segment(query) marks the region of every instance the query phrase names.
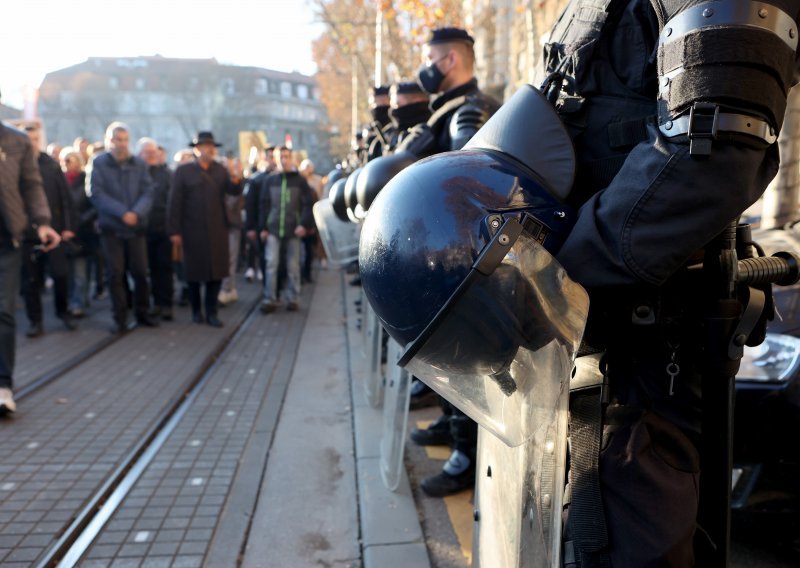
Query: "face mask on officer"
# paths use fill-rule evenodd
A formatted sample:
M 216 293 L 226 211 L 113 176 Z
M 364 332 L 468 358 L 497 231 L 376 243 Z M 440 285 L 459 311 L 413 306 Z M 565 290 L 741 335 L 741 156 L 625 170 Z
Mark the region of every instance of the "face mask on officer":
M 383 126 L 389 123 L 390 119 L 390 107 L 387 105 L 374 106 L 370 111 L 374 121 L 376 121 Z
M 427 65 L 423 64 L 418 71 L 417 76 L 418 83 L 427 93 L 432 94 L 438 93 L 441 85 L 447 73 L 442 73 L 438 67 L 438 63 L 447 57 L 450 53 L 449 51 L 448 53 Z
M 406 129 L 425 121 L 429 118 L 430 114 L 429 104 L 424 101 L 421 102 L 408 104 L 401 107 L 393 108 L 389 110 L 389 115 L 394 125 L 400 129 Z

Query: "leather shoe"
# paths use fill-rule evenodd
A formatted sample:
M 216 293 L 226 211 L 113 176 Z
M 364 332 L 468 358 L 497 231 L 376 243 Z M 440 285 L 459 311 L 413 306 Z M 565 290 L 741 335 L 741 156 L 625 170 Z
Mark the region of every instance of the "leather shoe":
M 200 324 L 204 323 L 204 319 L 201 312 L 197 311 L 193 312 L 192 319 L 193 323 Z
M 111 327 L 109 331 L 114 335 L 121 336 L 126 334 L 131 331 L 127 324 L 114 323 Z
M 222 321 L 217 318 L 217 316 L 208 316 L 206 319 L 207 324 L 213 327 L 220 328 L 224 325 Z
M 266 314 L 274 312 L 277 308 L 276 304 L 272 302 L 262 302 L 260 306 L 260 311 L 264 314 Z
M 443 415 L 426 429 L 413 428 L 410 434 L 410 438 L 418 445 L 424 446 L 435 445 L 450 445 L 453 441 L 450 429 L 450 421 L 448 415 Z
M 438 394 L 425 384 L 417 379 L 412 382 L 409 406 L 410 411 L 436 405 L 438 402 Z
M 31 323 L 29 328 L 26 333 L 26 336 L 30 338 L 36 338 L 41 336 L 44 334 L 43 325 L 41 321 L 36 323 Z
M 159 322 L 155 319 L 147 315 L 141 315 L 136 318 L 138 325 L 146 327 L 159 327 Z
M 292 301 L 287 303 L 287 311 L 297 311 L 299 310 L 299 306 L 298 302 L 294 301 Z

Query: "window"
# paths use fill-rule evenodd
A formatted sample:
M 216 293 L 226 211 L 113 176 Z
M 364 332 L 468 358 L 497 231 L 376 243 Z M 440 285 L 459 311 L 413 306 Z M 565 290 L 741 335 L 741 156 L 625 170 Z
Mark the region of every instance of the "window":
M 280 92 L 281 96 L 286 97 L 291 97 L 292 95 L 292 87 L 291 83 L 285 82 L 285 81 L 280 83 Z
M 229 78 L 222 79 L 222 92 L 226 95 L 235 95 L 235 84 L 233 79 Z
M 136 78 L 135 81 L 135 86 L 137 90 L 144 90 L 146 86 L 146 82 L 144 78 Z
M 112 89 L 118 89 L 119 85 L 119 80 L 116 76 L 113 76 L 109 77 L 109 87 Z
M 267 79 L 263 78 L 258 78 L 260 79 L 256 79 L 254 91 L 255 95 L 263 96 L 268 94 L 268 83 Z
M 297 84 L 297 94 L 298 98 L 304 99 L 308 99 L 309 93 L 308 86 L 303 84 L 299 84 L 298 86 Z

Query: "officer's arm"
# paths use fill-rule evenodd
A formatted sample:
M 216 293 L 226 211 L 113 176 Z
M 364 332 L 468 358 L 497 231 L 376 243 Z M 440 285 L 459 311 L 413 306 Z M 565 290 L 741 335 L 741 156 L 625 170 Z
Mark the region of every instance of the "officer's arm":
M 488 119 L 488 114 L 482 109 L 476 105 L 468 102 L 457 109 L 452 118 L 449 125 L 451 141 L 451 145 L 450 150 L 460 150 L 474 135 Z
M 703 247 L 757 199 L 777 172 L 779 159 L 776 138 L 786 105 L 786 93 L 794 83 L 797 26 L 792 17 L 768 12 L 782 23 L 768 30 L 755 3 L 746 3 L 751 12 L 721 10 L 735 2 L 715 2 L 711 12 L 702 4 L 667 19 L 661 35 L 658 51 L 659 95 L 659 124 L 649 126 L 649 139 L 635 147 L 610 185 L 589 199 L 581 209 L 576 224 L 557 256 L 572 277 L 587 287 L 644 283 L 659 285 L 676 272 L 694 252 Z

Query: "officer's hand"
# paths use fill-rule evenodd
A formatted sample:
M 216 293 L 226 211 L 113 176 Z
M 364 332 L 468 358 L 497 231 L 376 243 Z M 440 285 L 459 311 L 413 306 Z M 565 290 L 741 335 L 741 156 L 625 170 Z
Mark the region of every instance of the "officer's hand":
M 61 236 L 63 241 L 68 241 L 73 238 L 75 237 L 75 233 L 71 231 L 67 230 L 66 230 L 62 232 Z
M 122 215 L 122 221 L 126 224 L 130 226 L 136 226 L 138 223 L 138 215 L 132 211 L 128 211 Z
M 304 226 L 297 226 L 294 231 L 295 236 L 296 236 L 301 238 L 306 236 L 307 232 Z
M 45 252 L 52 250 L 58 246 L 61 240 L 61 236 L 50 226 L 42 225 L 37 228 L 37 232 L 40 240 L 42 243 L 42 251 Z

